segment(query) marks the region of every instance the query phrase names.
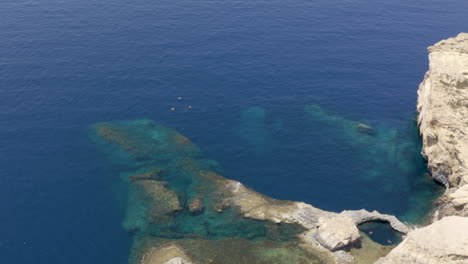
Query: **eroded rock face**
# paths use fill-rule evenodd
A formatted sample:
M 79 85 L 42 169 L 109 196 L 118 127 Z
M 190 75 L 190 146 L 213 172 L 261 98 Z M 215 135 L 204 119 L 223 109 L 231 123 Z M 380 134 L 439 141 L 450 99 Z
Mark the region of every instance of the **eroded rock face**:
M 428 167 L 435 180 L 446 186 L 447 192 L 438 202 L 438 211 L 435 216 L 439 219 L 447 215 L 457 215 L 468 216 L 468 192 L 465 187 L 468 183 L 468 47 L 468 33 L 461 33 L 456 37 L 441 41 L 429 48 L 429 70 L 426 74 L 424 80 L 420 85 L 418 92 L 418 122 L 423 141 L 423 155 L 428 159 Z
M 331 217 L 337 214 L 316 208 L 311 205 L 301 202 L 297 202 L 274 199 L 261 194 L 246 187 L 239 182 L 231 180 L 226 180 L 224 183 L 225 192 L 230 193 L 223 203 L 226 205 L 232 205 L 238 207 L 241 213 L 245 217 L 260 220 L 268 220 L 277 223 L 299 224 L 308 229 L 317 227 L 319 217 Z
M 359 231 L 354 222 L 350 217 L 340 215 L 335 217 L 329 218 L 325 218 L 323 217 L 319 219 L 319 227 L 317 233 L 317 239 L 321 245 L 330 250 L 333 251 L 347 247 L 357 242 L 361 238 Z
M 468 218 L 456 216 L 448 216 L 430 225 L 410 232 L 406 238 L 393 250 L 385 257 L 376 262 L 376 264 L 457 264 L 464 264 L 468 263 L 468 231 Z
M 379 221 L 388 222 L 393 229 L 401 233 L 406 233 L 410 230 L 408 226 L 400 221 L 393 215 L 382 214 L 375 210 L 371 212 L 364 209 L 359 210 L 346 210 L 340 213 L 340 215 L 347 216 L 353 220 L 356 225 L 359 225 L 366 222 L 375 221 Z

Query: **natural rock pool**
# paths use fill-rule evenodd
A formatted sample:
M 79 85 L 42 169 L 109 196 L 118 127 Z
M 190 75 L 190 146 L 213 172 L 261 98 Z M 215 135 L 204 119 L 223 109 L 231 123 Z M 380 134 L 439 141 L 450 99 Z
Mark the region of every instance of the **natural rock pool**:
M 363 224 L 359 226 L 360 231 L 363 232 L 374 241 L 382 245 L 394 245 L 399 244 L 402 240 L 402 234 L 395 231 L 386 223 L 382 222 L 369 222 Z

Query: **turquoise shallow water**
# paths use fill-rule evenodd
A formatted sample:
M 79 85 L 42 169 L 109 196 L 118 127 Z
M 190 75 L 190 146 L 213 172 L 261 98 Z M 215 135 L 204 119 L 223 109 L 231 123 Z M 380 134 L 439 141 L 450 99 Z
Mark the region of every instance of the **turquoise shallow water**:
M 145 1 L 135 2 L 123 1 L 6 0 L 0 6 L 0 69 L 0 210 L 0 263 L 127 263 L 132 236 L 120 226 L 127 206 L 119 184 L 121 175 L 128 164 L 113 164 L 89 136 L 89 127 L 99 122 L 149 118 L 190 138 L 202 151 L 205 158 L 216 160 L 223 175 L 240 181 L 256 190 L 276 198 L 305 201 L 323 209 L 336 211 L 362 208 L 395 214 L 405 219 L 418 222 L 430 209 L 430 203 L 440 191 L 425 174 L 424 163 L 419 154 L 419 139 L 413 122 L 417 87 L 427 69 L 427 46 L 466 30 L 468 4 L 465 0 L 361 1 Z M 354 120 L 374 127 L 372 135 L 359 134 L 352 128 Z M 310 105 L 320 106 L 321 111 L 311 111 Z
M 121 226 L 134 236 L 132 259 L 138 259 L 138 252 L 145 249 L 148 239 L 152 239 L 151 245 L 156 245 L 162 241 L 181 241 L 207 239 L 214 241 L 233 238 L 257 241 L 293 242 L 296 236 L 305 229 L 299 226 L 258 221 L 241 217 L 236 208 L 229 206 L 225 199 L 231 195 L 222 176 L 222 169 L 217 161 L 206 158 L 201 150 L 187 138 L 173 130 L 146 119 L 108 123 L 97 123 L 90 131 L 90 138 L 119 172 L 120 180 L 116 177 L 116 183 L 125 211 Z M 396 200 L 392 195 L 410 190 L 417 192 L 408 199 L 398 197 L 404 205 L 402 219 L 420 224 L 432 208 L 430 202 L 438 196 L 437 186 L 424 171 L 425 165 L 419 152 L 420 144 L 412 133 L 416 133 L 413 120 L 406 130 L 400 131 L 375 122 L 373 126 L 330 113 L 317 105 L 307 105 L 303 110 L 304 121 L 313 129 L 305 129 L 307 136 L 316 138 L 314 145 L 322 151 L 339 150 L 343 157 L 354 162 L 345 166 L 341 180 L 347 182 L 351 181 L 360 186 L 372 186 L 373 191 L 381 191 L 379 202 Z M 267 109 L 257 106 L 244 109 L 241 113 L 242 126 L 236 131 L 246 143 L 248 153 L 254 160 L 270 158 L 283 149 L 285 140 L 275 132 L 289 123 L 281 120 L 275 121 L 275 128 L 266 128 Z M 387 223 L 367 223 L 360 226 L 361 231 L 366 233 L 373 240 L 384 245 L 392 245 L 401 241 L 401 235 L 391 230 Z M 388 175 L 407 177 L 409 181 L 397 181 Z M 258 261 L 253 255 L 248 263 Z M 378 203 L 367 202 L 364 207 Z M 298 144 L 294 147 L 298 152 L 298 146 L 309 147 Z M 241 166 L 248 166 L 250 162 L 244 162 Z M 287 131 L 295 131 L 290 126 Z M 275 169 L 282 168 L 276 164 Z
M 220 173 L 219 164 L 215 161 L 204 157 L 200 149 L 186 138 L 175 131 L 157 124 L 150 120 L 142 119 L 115 123 L 97 123 L 90 132 L 91 138 L 107 156 L 110 163 L 120 170 L 120 178 L 115 184 L 119 185 L 119 193 L 124 200 L 125 206 L 125 215 L 122 226 L 128 231 L 164 238 L 174 239 L 187 237 L 216 239 L 234 237 L 250 239 L 256 239 L 268 237 L 274 240 L 293 240 L 293 235 L 305 229 L 291 225 L 277 225 L 272 223 L 242 218 L 233 208 L 224 208 L 221 201 L 227 194 L 222 188 L 223 184 L 217 182 L 224 179 Z M 191 203 L 196 199 L 200 199 L 200 209 L 196 212 L 190 212 L 189 208 Z
M 321 260 L 317 256 L 298 247 L 295 236 L 306 229 L 296 224 L 278 224 L 268 221 L 260 221 L 242 217 L 238 209 L 229 205 L 228 199 L 241 199 L 243 194 L 233 197 L 229 187 L 229 181 L 220 175 L 219 165 L 216 161 L 205 158 L 200 150 L 188 139 L 175 131 L 148 120 L 142 119 L 115 123 L 98 123 L 91 129 L 90 136 L 112 164 L 120 170 L 119 194 L 124 200 L 125 215 L 121 226 L 133 235 L 132 251 L 129 263 L 142 263 L 140 259 L 147 253 L 148 248 L 163 245 L 171 241 L 184 245 L 184 249 L 190 254 L 194 261 L 201 263 L 290 263 L 294 257 L 298 259 L 296 263 L 314 263 Z M 246 253 L 234 252 L 244 250 L 249 244 L 251 249 Z M 271 205 L 280 202 L 269 198 Z M 283 255 L 281 259 L 277 254 Z

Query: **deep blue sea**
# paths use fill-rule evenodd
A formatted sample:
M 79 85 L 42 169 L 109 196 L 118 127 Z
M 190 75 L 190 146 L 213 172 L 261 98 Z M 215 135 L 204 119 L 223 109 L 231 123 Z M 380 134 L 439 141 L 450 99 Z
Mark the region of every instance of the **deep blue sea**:
M 0 264 L 31 264 L 127 263 L 131 237 L 121 227 L 123 203 L 119 199 L 115 169 L 89 138 L 88 128 L 97 122 L 146 118 L 179 131 L 199 146 L 206 156 L 219 162 L 226 177 L 237 180 L 258 191 L 276 198 L 305 201 L 323 209 L 335 211 L 364 208 L 394 214 L 408 221 L 419 222 L 431 209 L 431 203 L 440 191 L 427 175 L 421 158 L 418 134 L 414 124 L 416 91 L 428 66 L 426 46 L 468 30 L 468 2 L 464 0 L 263 0 L 137 1 L 115 0 L 2 0 L 0 7 Z M 364 143 L 348 128 L 355 120 L 373 126 L 375 139 Z

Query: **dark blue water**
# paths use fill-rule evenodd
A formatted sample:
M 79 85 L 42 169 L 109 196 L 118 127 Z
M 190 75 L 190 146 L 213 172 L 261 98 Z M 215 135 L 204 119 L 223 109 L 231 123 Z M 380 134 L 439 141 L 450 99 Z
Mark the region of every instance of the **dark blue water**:
M 394 232 L 388 223 L 376 222 L 367 222 L 359 226 L 360 231 L 364 233 L 373 240 L 383 245 L 394 245 L 400 243 L 402 239 L 402 234 L 398 233 L 399 232 Z
M 121 227 L 122 207 L 116 187 L 116 172 L 88 137 L 86 129 L 96 122 L 146 117 L 177 130 L 194 141 L 211 158 L 221 163 L 225 175 L 276 198 L 301 200 L 329 210 L 366 208 L 394 214 L 414 222 L 428 211 L 437 191 L 424 173 L 424 163 L 418 156 L 417 133 L 412 125 L 417 87 L 427 69 L 426 47 L 440 40 L 467 30 L 468 21 L 466 0 L 367 1 L 363 0 L 333 1 L 184 1 L 117 1 L 7 0 L 0 4 L 0 204 L 0 263 L 123 263 L 127 261 L 130 237 Z M 373 125 L 378 134 L 370 142 L 349 131 L 351 119 Z M 319 116 L 307 112 L 307 105 L 318 105 L 327 113 Z

